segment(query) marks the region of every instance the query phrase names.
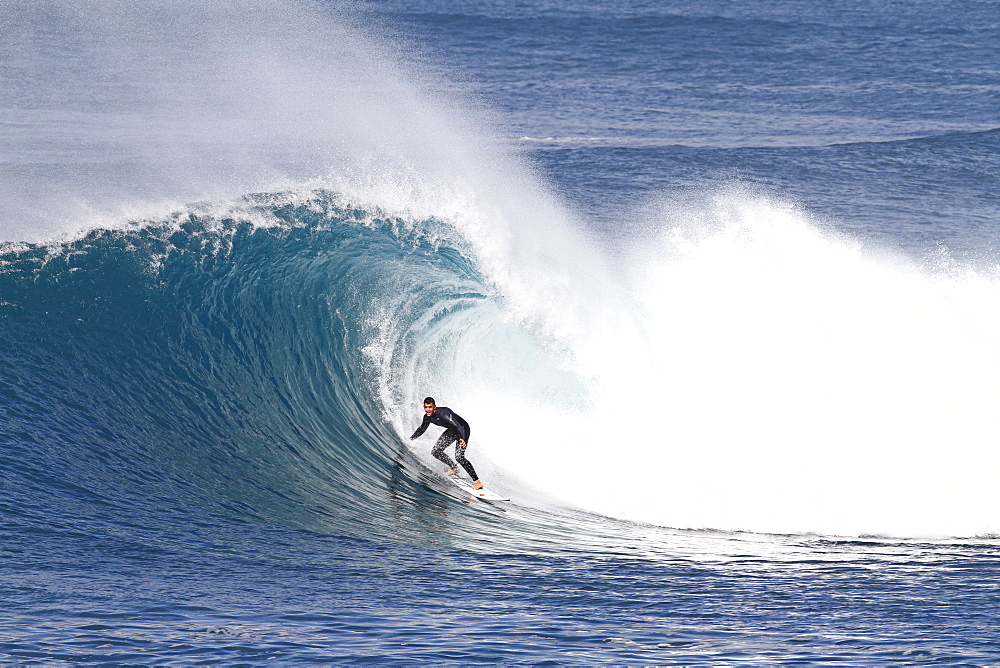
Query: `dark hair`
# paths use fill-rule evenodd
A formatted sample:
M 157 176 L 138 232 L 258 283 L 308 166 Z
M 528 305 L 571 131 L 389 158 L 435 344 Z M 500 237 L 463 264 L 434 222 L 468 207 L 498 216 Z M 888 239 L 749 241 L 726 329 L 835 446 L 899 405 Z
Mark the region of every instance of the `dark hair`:
M 423 403 L 426 404 L 435 405 L 436 407 L 436 403 L 433 397 L 428 396 L 424 399 Z

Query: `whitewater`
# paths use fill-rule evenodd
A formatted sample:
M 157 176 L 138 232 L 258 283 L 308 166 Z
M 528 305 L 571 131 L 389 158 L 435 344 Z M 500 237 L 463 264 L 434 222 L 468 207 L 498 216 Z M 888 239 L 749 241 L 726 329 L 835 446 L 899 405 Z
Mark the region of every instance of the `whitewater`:
M 1000 273 L 994 248 L 997 121 L 988 100 L 970 100 L 959 113 L 946 95 L 997 96 L 997 52 L 988 42 L 989 8 L 979 8 L 938 33 L 890 10 L 793 10 L 779 1 L 751 10 L 601 3 L 590 8 L 447 4 L 107 2 L 9 3 L 0 8 L 0 175 L 0 360 L 3 584 L 9 611 L 0 614 L 0 656 L 17 663 L 247 661 L 623 662 L 988 661 L 999 655 L 992 633 L 1000 460 L 993 447 L 1000 422 Z M 429 437 L 409 443 L 428 393 L 474 426 L 469 455 L 486 484 L 512 498 L 511 504 L 470 503 L 438 475 Z M 905 62 L 944 55 L 954 82 L 945 90 L 929 65 L 916 83 Z M 813 69 L 808 86 L 782 65 L 781 48 Z M 875 66 L 879 39 L 905 54 Z M 925 85 L 924 108 L 892 92 Z M 865 84 L 881 66 L 883 96 L 870 96 Z M 832 45 L 841 60 L 813 57 L 811 45 Z M 742 70 L 736 50 L 754 53 Z

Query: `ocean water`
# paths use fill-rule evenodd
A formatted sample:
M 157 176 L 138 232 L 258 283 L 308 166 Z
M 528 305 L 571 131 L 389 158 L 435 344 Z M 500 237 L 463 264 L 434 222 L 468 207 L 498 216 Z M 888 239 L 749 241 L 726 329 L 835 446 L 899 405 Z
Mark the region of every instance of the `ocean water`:
M 597 2 L 387 1 L 86 2 L 0 3 L 0 661 L 11 664 L 603 663 L 630 664 L 940 663 L 1000 663 L 1000 456 L 995 452 L 1000 423 L 1000 8 L 991 2 Z M 410 443 L 428 393 L 472 423 L 469 458 L 508 504 L 464 499 L 429 453 L 438 429 Z

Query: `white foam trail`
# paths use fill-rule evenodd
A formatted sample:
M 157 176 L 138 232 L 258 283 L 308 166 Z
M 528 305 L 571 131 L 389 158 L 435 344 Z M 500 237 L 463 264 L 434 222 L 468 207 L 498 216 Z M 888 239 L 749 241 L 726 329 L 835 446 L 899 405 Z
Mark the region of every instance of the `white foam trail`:
M 491 455 L 500 463 L 543 485 L 560 471 L 566 500 L 601 513 L 673 526 L 848 534 L 969 535 L 997 532 L 1000 496 L 994 492 L 1000 465 L 995 446 L 1000 420 L 1000 311 L 1000 278 L 959 268 L 928 270 L 902 258 L 879 256 L 819 228 L 794 206 L 728 190 L 696 211 L 672 212 L 657 241 L 636 255 L 631 280 L 636 301 L 628 323 L 592 323 L 574 341 L 579 366 L 590 380 L 591 407 L 571 412 L 520 397 L 481 397 L 483 405 L 498 401 L 522 417 L 519 424 L 507 424 L 498 413 L 485 430 L 508 446 Z

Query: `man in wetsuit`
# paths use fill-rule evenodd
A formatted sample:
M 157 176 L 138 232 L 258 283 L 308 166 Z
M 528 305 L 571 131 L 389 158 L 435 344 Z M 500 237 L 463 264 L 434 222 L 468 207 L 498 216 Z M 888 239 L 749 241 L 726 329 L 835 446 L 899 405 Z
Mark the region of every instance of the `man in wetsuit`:
M 410 438 L 411 441 L 422 435 L 430 424 L 446 427 L 432 450 L 432 455 L 449 466 L 449 470 L 444 475 L 454 475 L 460 472 L 451 458 L 444 452 L 446 447 L 457 441 L 455 453 L 457 462 L 464 468 L 474 482 L 473 489 L 482 489 L 482 485 L 471 462 L 465 458 L 464 452 L 467 447 L 471 431 L 468 423 L 447 407 L 437 407 L 433 397 L 425 397 L 423 406 L 425 415 L 421 424 Z

